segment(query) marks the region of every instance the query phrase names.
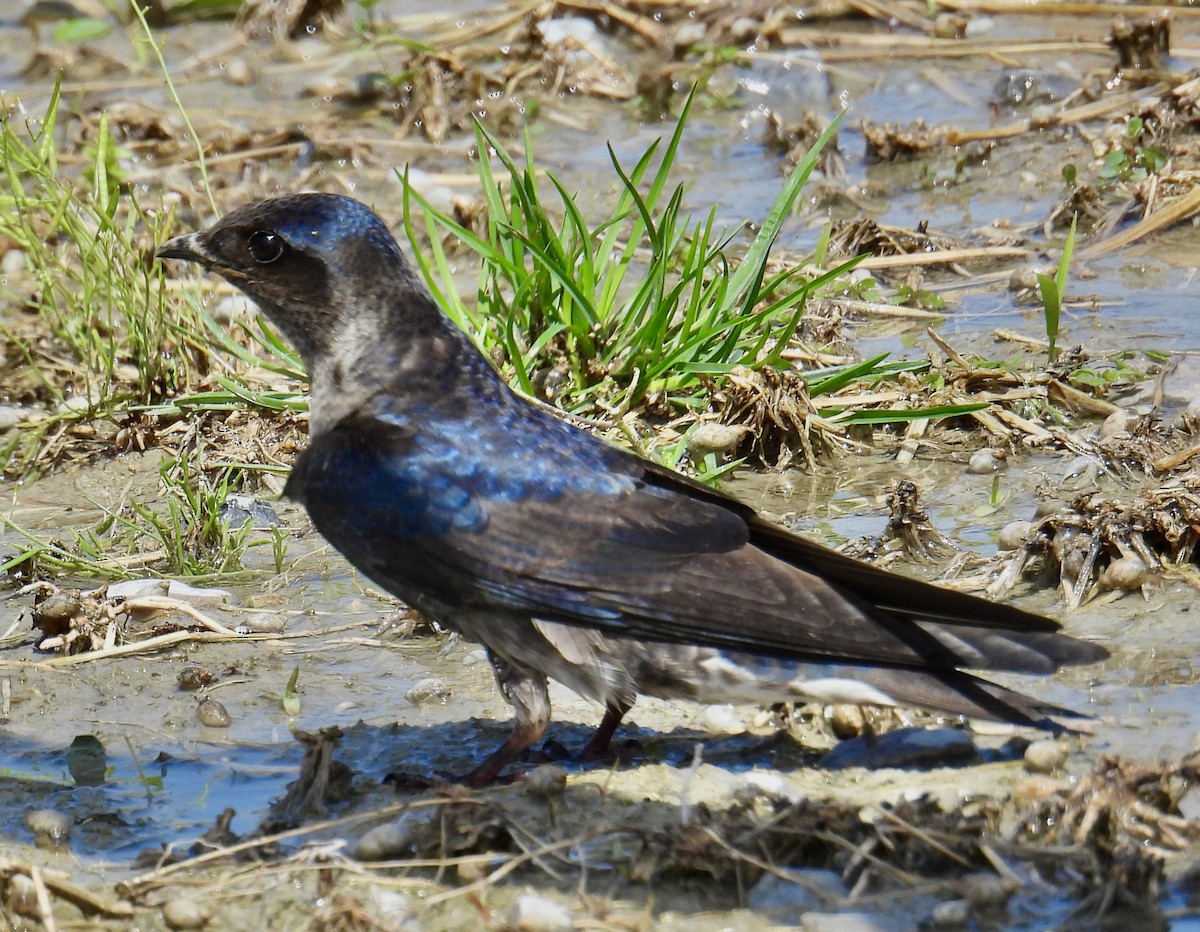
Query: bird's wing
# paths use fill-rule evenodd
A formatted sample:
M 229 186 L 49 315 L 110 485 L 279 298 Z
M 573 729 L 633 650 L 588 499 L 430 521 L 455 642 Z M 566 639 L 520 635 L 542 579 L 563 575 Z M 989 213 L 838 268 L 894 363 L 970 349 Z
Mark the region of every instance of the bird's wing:
M 297 465 L 288 492 L 305 503 L 319 529 L 366 574 L 412 602 L 426 595 L 452 610 L 506 609 L 640 639 L 697 644 L 798 658 L 950 669 L 966 666 L 1047 672 L 1062 662 L 1081 662 L 1062 646 L 1080 643 L 1054 633 L 1058 626 L 1049 620 L 878 570 L 775 529 L 744 506 L 687 479 L 603 444 L 580 449 L 588 461 L 573 471 L 569 452 L 544 465 L 540 483 L 510 476 L 502 463 L 459 448 L 457 461 L 444 450 L 430 452 L 414 432 L 366 417 L 353 418 L 316 438 Z

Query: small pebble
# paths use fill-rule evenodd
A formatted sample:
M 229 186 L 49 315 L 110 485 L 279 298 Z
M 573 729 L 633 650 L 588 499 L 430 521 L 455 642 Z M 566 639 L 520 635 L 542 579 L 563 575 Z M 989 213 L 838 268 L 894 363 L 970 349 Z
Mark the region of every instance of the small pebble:
M 14 275 L 24 271 L 27 265 L 27 257 L 25 251 L 17 248 L 12 248 L 5 252 L 2 259 L 0 259 L 0 272 L 4 275 Z
M 29 419 L 31 413 L 30 409 L 22 407 L 10 405 L 0 405 L 0 430 L 6 430 L 14 428 Z
M 255 80 L 256 76 L 255 72 L 244 59 L 236 58 L 228 63 L 224 70 L 224 79 L 229 83 L 236 86 L 247 86 Z
M 1122 409 L 1118 409 L 1107 416 L 1099 428 L 1099 439 L 1106 439 L 1118 434 L 1128 433 L 1135 418 L 1132 414 Z
M 1030 772 L 1048 774 L 1057 771 L 1065 764 L 1067 757 L 1067 750 L 1057 742 L 1052 740 L 1037 740 L 1029 744 L 1024 753 L 1024 765 Z
M 450 697 L 451 692 L 444 680 L 434 677 L 419 680 L 405 694 L 406 700 L 415 705 L 420 706 L 432 698 L 444 703 Z
M 256 529 L 265 530 L 279 525 L 279 518 L 269 503 L 248 495 L 234 494 L 228 496 L 219 511 L 220 519 L 234 528 L 241 528 L 249 524 Z
M 941 929 L 956 929 L 965 927 L 970 919 L 970 904 L 965 900 L 953 900 L 937 904 L 931 912 L 928 925 L 932 928 Z
M 455 872 L 460 882 L 465 884 L 479 881 L 489 873 L 489 864 L 483 860 L 464 860 L 455 865 Z
M 63 400 L 59 405 L 57 409 L 59 413 L 68 413 L 88 410 L 92 405 L 92 401 L 85 395 L 73 395 Z
M 392 821 L 373 828 L 360 837 L 354 848 L 354 858 L 365 861 L 385 860 L 403 856 L 411 856 L 413 847 L 417 842 L 429 829 L 433 818 L 426 813 L 414 811 L 403 815 Z
M 1014 550 L 1024 546 L 1029 539 L 1033 526 L 1031 522 L 1018 520 L 1005 524 L 1000 530 L 998 538 L 998 547 L 1002 550 Z
M 677 49 L 687 49 L 704 41 L 707 29 L 703 23 L 693 21 L 682 24 L 672 37 L 672 44 Z
M 765 800 L 770 799 L 783 800 L 794 804 L 804 798 L 804 793 L 785 779 L 781 774 L 763 771 L 752 771 L 743 775 L 739 786 L 735 788 L 735 793 L 742 799 Z
M 1140 588 L 1152 579 L 1153 574 L 1140 557 L 1131 554 L 1112 560 L 1102 572 L 1099 578 L 1101 588 L 1126 591 L 1132 591 Z
M 697 723 L 702 730 L 712 733 L 739 734 L 745 732 L 745 721 L 732 704 L 715 704 L 704 707 L 697 717 Z
M 568 777 L 567 771 L 563 767 L 553 764 L 545 764 L 537 767 L 526 775 L 523 785 L 533 794 L 547 799 L 561 795 L 565 790 Z
M 836 704 L 831 708 L 830 721 L 831 729 L 838 738 L 844 739 L 857 737 L 863 734 L 866 728 L 866 721 L 862 706 L 854 704 Z
M 1004 471 L 1007 467 L 1007 455 L 1004 450 L 993 448 L 986 448 L 974 452 L 969 459 L 967 470 L 970 474 L 988 475 Z
M 1054 270 L 1048 268 L 1040 269 L 1029 266 L 1020 266 L 1011 273 L 1007 290 L 1016 291 L 1036 290 L 1039 286 L 1038 274 L 1048 274 L 1053 276 Z
M 1015 888 L 1012 881 L 1006 881 L 994 873 L 980 872 L 965 876 L 964 881 L 968 900 L 974 908 L 982 910 L 1000 908 L 1007 902 Z
M 216 700 L 210 699 L 204 699 L 197 708 L 197 717 L 202 724 L 209 727 L 224 728 L 230 726 L 232 719 L 223 704 Z
M 585 17 L 573 17 L 572 16 L 541 20 L 537 27 L 545 44 L 550 47 L 570 42 L 585 44 L 596 42 L 598 36 L 598 29 L 594 21 Z
M 417 932 L 424 927 L 414 909 L 414 897 L 379 886 L 372 886 L 371 891 L 371 899 L 387 925 L 379 926 L 391 932 Z
M 286 625 L 286 618 L 280 614 L 266 613 L 256 613 L 246 617 L 238 627 L 244 628 L 246 633 L 272 634 L 284 632 Z
M 758 38 L 760 23 L 753 18 L 749 17 L 740 17 L 732 22 L 729 27 L 729 34 L 735 41 L 742 42 Z
M 7 884 L 8 888 L 5 906 L 15 914 L 30 918 L 41 918 L 41 913 L 38 905 L 37 888 L 29 876 L 20 872 L 14 872 L 9 876 Z
M 710 453 L 725 454 L 734 450 L 748 431 L 745 425 L 734 426 L 710 421 L 698 424 L 687 437 L 687 446 L 689 453 L 696 457 L 702 458 Z
M 968 21 L 967 17 L 961 15 L 949 13 L 941 13 L 936 16 L 933 27 L 933 33 L 936 38 L 949 39 L 960 39 L 965 38 Z
M 994 30 L 996 25 L 995 20 L 989 17 L 974 15 L 968 21 L 964 33 L 965 38 L 976 38 L 985 35 Z
M 414 191 L 418 192 L 421 198 L 427 201 L 436 209 L 454 213 L 456 192 L 449 186 L 445 184 L 441 174 L 422 171 L 413 168 L 408 170 L 407 177 L 407 182 Z
M 574 923 L 572 914 L 565 906 L 547 898 L 536 894 L 525 894 L 519 897 L 508 913 L 507 922 L 509 928 L 523 932 L 564 932 L 571 929 Z
M 489 662 L 486 651 L 482 648 L 471 651 L 464 656 L 461 661 L 462 665 L 467 666 L 472 666 Z
M 65 849 L 68 845 L 73 826 L 72 819 L 59 811 L 51 809 L 37 809 L 27 813 L 25 817 L 26 826 L 34 833 L 36 847 L 56 851 Z
M 205 908 L 189 898 L 182 897 L 170 900 L 163 904 L 162 913 L 164 923 L 170 930 L 191 930 L 204 928 L 210 918 L 210 913 Z

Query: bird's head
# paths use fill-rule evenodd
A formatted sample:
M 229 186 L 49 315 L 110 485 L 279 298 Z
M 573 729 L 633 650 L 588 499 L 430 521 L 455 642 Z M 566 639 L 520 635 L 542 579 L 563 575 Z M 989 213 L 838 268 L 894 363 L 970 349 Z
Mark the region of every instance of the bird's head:
M 396 303 L 396 288 L 409 288 L 424 293 L 387 227 L 368 207 L 348 197 L 327 194 L 297 194 L 256 202 L 231 211 L 207 231 L 178 236 L 161 245 L 156 254 L 157 258 L 190 260 L 218 273 L 252 298 L 293 343 L 311 367 L 345 328 L 347 315 L 369 313 L 374 307 Z

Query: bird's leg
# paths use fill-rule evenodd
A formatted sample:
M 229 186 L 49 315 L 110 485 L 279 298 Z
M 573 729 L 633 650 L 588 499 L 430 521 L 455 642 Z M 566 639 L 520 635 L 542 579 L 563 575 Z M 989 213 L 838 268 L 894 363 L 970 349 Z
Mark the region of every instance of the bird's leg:
M 579 753 L 579 759 L 594 759 L 604 756 L 608 751 L 612 737 L 625 715 L 631 707 L 631 703 L 619 701 L 607 707 L 604 717 L 586 746 Z
M 489 650 L 489 655 L 498 687 L 506 700 L 514 709 L 515 723 L 513 732 L 503 744 L 462 779 L 467 786 L 480 787 L 492 784 L 502 770 L 542 737 L 550 720 L 551 708 L 545 676 L 532 670 L 514 665 Z

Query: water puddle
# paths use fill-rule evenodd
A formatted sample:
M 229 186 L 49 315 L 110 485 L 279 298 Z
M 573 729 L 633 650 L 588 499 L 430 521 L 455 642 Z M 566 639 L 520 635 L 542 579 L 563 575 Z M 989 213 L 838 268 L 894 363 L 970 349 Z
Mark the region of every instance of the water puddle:
M 823 910 L 885 915 L 894 896 L 896 929 L 914 928 L 944 904 L 971 898 L 893 864 L 854 887 L 878 851 L 937 838 L 924 852 L 968 888 L 975 871 L 1015 884 L 996 906 L 972 901 L 961 927 L 1038 929 L 1063 923 L 1075 908 L 1099 929 L 1097 902 L 1036 878 L 1037 856 L 1016 842 L 967 864 L 952 840 L 1012 827 L 1013 811 L 963 801 L 1065 795 L 1109 754 L 1134 767 L 1189 754 L 1200 731 L 1193 586 L 1169 572 L 1160 585 L 1063 614 L 1056 587 L 1018 585 L 1014 600 L 1113 650 L 1104 669 L 1068 670 L 1053 678 L 1000 678 L 1005 684 L 1096 717 L 1092 735 L 1066 741 L 1063 784 L 1024 770 L 1010 730 L 979 728 L 974 764 L 846 775 L 818 764 L 831 739 L 820 711 L 788 722 L 804 744 L 775 734 L 778 713 L 640 701 L 620 735 L 633 764 L 575 763 L 567 753 L 584 746 L 601 710 L 558 687 L 543 765 L 566 770 L 468 798 L 413 788 L 417 779 L 461 775 L 507 736 L 509 715 L 480 648 L 428 632 L 406 633 L 402 610 L 312 535 L 302 512 L 282 504 L 275 506 L 288 539 L 286 565 L 275 568 L 269 546 L 252 549 L 225 605 L 204 609 L 230 628 L 269 614 L 280 626 L 246 641 L 183 640 L 161 651 L 66 665 L 35 649 L 28 594 L 4 602 L 0 647 L 0 838 L 15 858 L 66 870 L 77 884 L 139 880 L 134 900 L 152 922 L 173 878 L 169 862 L 264 832 L 325 734 L 354 781 L 321 817 L 361 820 L 280 845 L 296 883 L 274 901 L 280 929 L 308 921 L 314 908 L 396 917 L 396 929 L 428 898 L 421 928 L 515 927 L 519 896 L 531 890 L 583 912 L 575 888 L 617 904 L 585 920 L 610 929 L 653 911 L 653 928 L 771 928 Z M 812 253 L 828 221 L 859 217 L 972 242 L 1022 241 L 1039 269 L 1058 258 L 1042 236 L 1065 194 L 1063 168 L 1092 162 L 1097 134 L 1061 126 L 1011 145 L 953 147 L 927 158 L 865 159 L 869 122 L 984 128 L 1027 118 L 1029 109 L 996 89 L 1015 71 L 1001 55 L 845 57 L 831 36 L 880 35 L 870 22 L 831 22 L 829 44 L 775 48 L 711 76 L 678 155 L 687 208 L 730 227 L 763 219 L 784 181 L 780 156 L 763 140 L 768 110 L 794 121 L 806 106 L 827 119 L 844 100 L 853 110 L 840 139 L 840 165 L 786 224 L 777 248 L 791 257 Z M 451 127 L 443 144 L 398 129 L 394 109 L 375 101 L 348 108 L 334 84 L 393 67 L 404 42 L 377 42 L 365 53 L 344 39 L 242 46 L 224 22 L 188 22 L 160 33 L 183 100 L 213 142 L 212 165 L 222 206 L 283 190 L 335 187 L 371 201 L 400 230 L 401 192 L 394 172 L 411 164 L 431 201 L 477 197 L 467 129 Z M 891 451 L 830 457 L 815 470 L 738 471 L 725 488 L 797 530 L 834 546 L 880 534 L 887 520 L 886 494 L 898 476 L 915 480 L 934 526 L 970 556 L 994 555 L 1000 529 L 1075 482 L 1073 455 L 1017 446 L 999 481 L 967 471 L 970 442 L 927 445 L 909 467 L 897 466 Z M 1109 393 L 1121 407 L 1175 417 L 1198 397 L 1200 329 L 1193 226 L 1187 222 L 1123 249 L 1083 256 L 1073 267 L 1059 342 L 1100 354 L 1131 349 L 1131 366 L 1151 368 L 1145 350 L 1166 352 L 1178 368 Z M 1007 291 L 1010 265 L 911 280 L 948 300 L 938 317 L 887 318 L 848 314 L 837 336 L 861 358 L 884 352 L 906 359 L 940 354 L 925 333 L 930 325 L 956 352 L 1003 360 L 1044 356 L 1042 312 Z M 543 101 L 528 131 L 540 167 L 555 173 L 585 214 L 611 202 L 617 187 L 607 145 L 626 167 L 670 126 L 647 118 L 637 103 L 560 92 Z M 4 486 L 15 524 L 53 538 L 97 525 L 106 511 L 158 496 L 159 453 L 108 455 Z M 132 101 L 183 139 L 156 70 L 98 65 L 140 46 L 122 26 L 83 48 L 51 41 L 40 50 L 67 64 L 63 90 L 77 128 L 85 116 Z M 987 16 L 995 43 L 1091 30 L 1080 52 L 1021 55 L 1050 89 L 1112 67 L 1100 17 Z M 784 824 L 850 882 L 833 900 L 785 906 L 761 879 L 754 842 Z M 54 85 L 44 62 L 29 71 L 16 54 L 24 3 L 0 0 L 0 97 L 40 114 Z M 177 203 L 195 174 L 183 146 L 170 160 L 146 140 L 127 140 L 128 183 L 144 202 Z M 399 879 L 347 866 L 370 821 L 384 822 L 410 804 L 388 858 L 422 865 Z M 373 15 L 402 18 L 414 31 L 488 22 L 491 3 L 382 3 Z M 209 901 L 224 928 L 253 927 L 254 895 L 244 875 L 202 873 L 197 888 L 236 890 Z M 1185 854 L 1147 829 L 1146 844 L 1177 856 L 1161 897 L 1154 927 L 1189 928 Z M 663 56 L 621 36 L 613 8 L 596 37 L 625 70 L 646 73 Z M 38 817 L 50 811 L 71 823 L 65 851 L 32 848 Z M 1200 56 L 1195 18 L 1179 11 L 1171 61 L 1183 67 Z M 1111 497 L 1131 497 L 1158 479 L 1130 472 L 1087 480 Z M 4 327 L 30 329 L 6 272 L 0 291 Z M 203 724 L 196 713 L 204 697 L 228 710 L 228 728 Z M 828 824 L 792 823 L 807 799 L 828 807 Z M 180 672 L 199 666 L 211 680 L 198 690 L 180 689 Z M 467 293 L 478 273 L 468 255 L 451 256 Z M 863 835 L 858 810 L 891 827 L 872 842 Z M 0 533 L 0 553 L 12 554 L 24 540 L 11 528 Z M 0 857 L 0 892 L 10 905 L 17 889 Z M 349 886 L 337 890 L 317 873 L 333 864 Z M 1172 830 L 1193 840 L 1195 804 Z M 520 883 L 502 884 L 510 854 L 520 860 Z M 797 879 L 792 867 L 769 868 L 765 875 Z M 1079 839 L 1063 843 L 1064 859 L 1084 849 Z M 1097 425 L 1081 419 L 1070 429 L 1092 435 Z M 54 583 L 91 588 L 98 582 L 65 578 Z M 17 385 L 23 365 L 4 365 Z

